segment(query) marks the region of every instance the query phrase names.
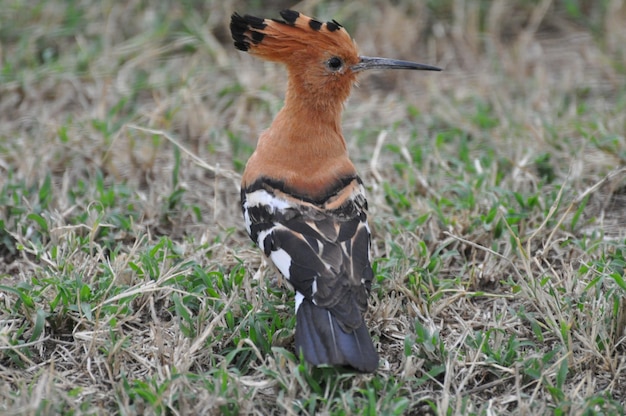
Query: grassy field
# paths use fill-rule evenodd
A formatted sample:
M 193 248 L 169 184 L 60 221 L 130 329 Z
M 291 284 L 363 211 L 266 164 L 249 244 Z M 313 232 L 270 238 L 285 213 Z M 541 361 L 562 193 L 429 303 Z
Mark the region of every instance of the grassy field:
M 626 406 L 626 45 L 626 6 L 621 0 L 445 1 L 269 1 L 118 1 L 4 0 L 0 12 L 0 411 L 4 415 L 362 414 L 366 415 L 623 414 Z M 245 234 L 239 203 L 239 176 L 258 135 L 280 108 L 285 87 L 285 70 L 234 50 L 227 27 L 232 11 L 275 17 L 286 6 L 344 24 L 364 54 L 414 60 L 443 67 L 444 73 L 375 73 L 364 75 L 345 108 L 344 131 L 352 156 L 368 189 L 375 273 L 368 322 L 382 361 L 376 374 L 360 375 L 329 368 L 311 368 L 293 354 L 293 293 L 279 282 Z

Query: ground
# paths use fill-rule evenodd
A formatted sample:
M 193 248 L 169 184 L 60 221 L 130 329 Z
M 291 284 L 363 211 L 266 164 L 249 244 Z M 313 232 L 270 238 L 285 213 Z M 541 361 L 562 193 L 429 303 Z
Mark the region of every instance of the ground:
M 7 0 L 0 10 L 0 382 L 1 414 L 460 414 L 623 414 L 626 401 L 626 210 L 626 53 L 626 6 L 620 1 L 446 1 L 288 2 L 198 1 L 124 2 Z M 378 372 L 369 376 L 331 368 L 311 368 L 293 354 L 294 297 L 245 234 L 239 203 L 239 176 L 258 136 L 281 106 L 285 87 L 285 70 L 235 50 L 227 28 L 232 11 L 275 17 L 286 6 L 345 25 L 364 54 L 414 60 L 443 67 L 443 73 L 396 72 L 364 74 L 346 106 L 343 125 L 348 147 L 368 191 L 375 274 L 368 322 L 382 361 Z

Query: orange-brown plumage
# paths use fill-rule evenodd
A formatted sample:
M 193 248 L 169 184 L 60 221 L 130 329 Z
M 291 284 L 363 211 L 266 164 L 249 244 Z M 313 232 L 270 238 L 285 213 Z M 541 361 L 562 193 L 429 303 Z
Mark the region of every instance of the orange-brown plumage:
M 367 205 L 362 184 L 348 155 L 340 124 L 342 109 L 359 72 L 366 69 L 389 68 L 439 70 L 437 68 L 411 62 L 360 56 L 354 42 L 340 24 L 334 21 L 323 23 L 294 11 L 284 10 L 281 14 L 283 21 L 232 14 L 231 30 L 236 47 L 264 59 L 284 63 L 288 72 L 288 86 L 284 106 L 276 116 L 270 127 L 260 135 L 255 151 L 248 161 L 242 179 L 242 207 L 248 234 L 293 286 L 296 292 L 296 348 L 302 351 L 306 360 L 312 364 L 346 365 L 365 372 L 374 372 L 378 365 L 378 356 L 364 320 L 373 274 L 369 255 L 370 236 L 367 220 Z
M 292 116 L 286 106 L 277 116 L 271 128 L 262 133 L 257 144 L 257 149 L 248 161 L 242 180 L 242 186 L 246 187 L 260 177 L 274 178 L 283 182 L 285 187 L 300 195 L 316 199 L 321 197 L 340 180 L 345 177 L 355 175 L 356 171 L 348 156 L 345 143 L 340 131 L 331 128 L 323 129 L 316 129 L 317 124 L 307 117 Z M 289 120 L 306 120 L 300 123 L 294 123 Z
M 245 187 L 261 176 L 280 178 L 287 188 L 296 190 L 313 198 L 321 196 L 339 179 L 357 173 L 348 156 L 340 124 L 343 103 L 348 97 L 357 75 L 348 68 L 360 61 L 356 46 L 345 29 L 335 22 L 322 23 L 296 12 L 283 12 L 286 23 L 264 18 L 256 27 L 246 26 L 244 36 L 249 40 L 247 51 L 264 59 L 284 63 L 288 71 L 288 86 L 284 107 L 277 115 L 270 128 L 261 134 L 255 153 L 248 162 L 242 183 Z M 338 56 L 343 62 L 343 68 L 336 70 L 328 67 L 328 60 Z M 260 41 L 254 43 L 255 35 Z
M 288 92 L 303 93 L 314 100 L 309 105 L 319 104 L 324 108 L 326 100 L 331 97 L 343 102 L 348 96 L 357 75 L 348 68 L 358 63 L 359 59 L 357 47 L 345 29 L 335 21 L 323 23 L 294 11 L 286 10 L 280 13 L 286 21 L 245 17 L 251 19 L 256 19 L 251 25 L 248 21 L 243 31 L 243 38 L 237 46 L 261 58 L 285 64 L 289 73 L 290 84 Z M 333 57 L 342 58 L 346 65 L 342 71 L 328 71 L 322 64 Z

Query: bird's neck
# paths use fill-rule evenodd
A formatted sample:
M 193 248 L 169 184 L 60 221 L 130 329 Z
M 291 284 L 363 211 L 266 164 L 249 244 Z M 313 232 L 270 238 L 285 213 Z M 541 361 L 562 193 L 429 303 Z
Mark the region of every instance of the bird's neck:
M 285 99 L 285 105 L 278 113 L 265 135 L 266 140 L 273 142 L 272 147 L 283 151 L 292 158 L 315 159 L 321 163 L 325 160 L 340 157 L 347 157 L 346 144 L 342 134 L 341 119 L 343 103 L 332 97 L 320 97 L 312 91 L 306 91 L 301 83 L 302 88 L 295 88 L 291 80 Z M 302 161 L 293 160 L 301 164 Z
M 248 162 L 243 180 L 244 187 L 254 178 L 262 177 L 275 178 L 296 193 L 317 198 L 323 195 L 347 177 L 353 177 L 357 172 L 349 158 L 345 141 L 342 134 L 340 121 L 343 103 L 332 99 L 325 101 L 304 92 L 297 94 L 290 89 L 286 96 L 285 104 L 267 130 L 261 134 L 255 153 Z
M 274 135 L 278 136 L 284 146 L 306 148 L 308 152 L 321 156 L 326 153 L 338 154 L 346 152 L 346 145 L 341 128 L 341 105 L 328 104 L 322 107 L 315 107 L 298 97 L 297 99 L 287 99 L 284 106 L 276 116 L 270 127 Z
M 285 105 L 277 115 L 271 127 L 279 127 L 291 137 L 283 137 L 293 140 L 300 145 L 315 146 L 326 148 L 333 151 L 337 151 L 339 147 L 345 152 L 345 142 L 342 134 L 341 119 L 343 108 L 343 102 L 334 97 L 326 97 L 309 90 L 305 90 L 304 85 L 300 84 L 301 88 L 294 88 L 291 81 L 285 99 Z

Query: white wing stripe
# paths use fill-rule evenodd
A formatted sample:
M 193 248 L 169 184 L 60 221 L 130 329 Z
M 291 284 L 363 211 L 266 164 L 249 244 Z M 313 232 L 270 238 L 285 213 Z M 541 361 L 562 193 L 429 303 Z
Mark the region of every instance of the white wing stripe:
M 249 235 L 253 234 L 252 233 L 251 229 L 252 223 L 249 212 L 247 204 L 248 203 L 244 204 L 244 211 L 243 209 L 245 223 L 246 229 Z
M 270 207 L 274 212 L 277 210 L 283 210 L 291 207 L 292 205 L 287 201 L 283 199 L 278 198 L 270 193 L 263 189 L 260 189 L 253 192 L 246 194 L 246 201 L 243 207 L 248 208 L 258 206 Z
M 284 249 L 279 249 L 271 252 L 270 257 L 274 264 L 279 270 L 283 276 L 287 279 L 291 278 L 290 277 L 291 257 Z
M 295 293 L 295 310 L 297 314 L 297 312 L 301 304 L 304 299 L 304 295 L 301 293 L 297 291 Z
M 267 230 L 262 231 L 258 234 L 256 243 L 263 252 L 267 251 L 266 250 L 264 243 L 265 238 L 274 231 L 274 227 Z

